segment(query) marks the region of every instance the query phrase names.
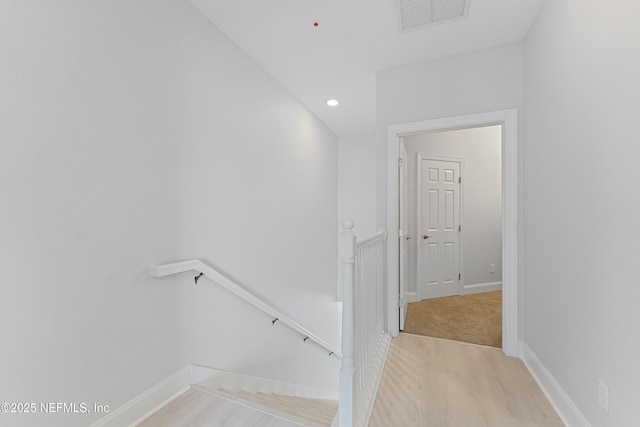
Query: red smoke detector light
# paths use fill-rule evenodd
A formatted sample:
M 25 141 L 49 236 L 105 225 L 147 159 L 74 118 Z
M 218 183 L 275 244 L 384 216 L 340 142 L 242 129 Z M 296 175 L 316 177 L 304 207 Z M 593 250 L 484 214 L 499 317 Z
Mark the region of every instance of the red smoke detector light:
M 314 24 L 314 27 L 318 27 L 319 23 L 318 25 L 318 22 L 314 22 L 313 26 Z

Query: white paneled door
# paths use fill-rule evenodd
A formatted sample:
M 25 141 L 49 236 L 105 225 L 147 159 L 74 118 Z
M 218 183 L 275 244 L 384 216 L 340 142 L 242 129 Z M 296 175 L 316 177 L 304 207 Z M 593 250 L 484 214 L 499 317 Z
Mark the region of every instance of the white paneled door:
M 461 277 L 460 273 L 460 236 L 461 232 L 460 215 L 461 207 L 460 203 L 461 177 L 462 162 L 457 160 L 441 160 L 418 154 L 418 177 L 417 268 L 418 289 L 421 299 L 433 298 L 460 294 Z

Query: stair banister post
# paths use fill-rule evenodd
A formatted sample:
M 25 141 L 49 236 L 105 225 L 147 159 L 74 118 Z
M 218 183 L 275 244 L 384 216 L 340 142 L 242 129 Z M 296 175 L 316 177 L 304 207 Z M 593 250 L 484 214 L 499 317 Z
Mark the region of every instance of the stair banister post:
M 353 231 L 354 225 L 353 219 L 347 219 L 342 223 L 343 229 L 340 245 L 340 256 L 343 266 L 343 296 L 342 319 L 342 350 L 343 356 L 340 374 L 339 401 L 339 427 L 351 427 L 355 424 L 354 397 L 354 374 L 355 370 L 354 357 L 354 330 L 355 324 L 354 301 L 354 286 L 356 237 Z

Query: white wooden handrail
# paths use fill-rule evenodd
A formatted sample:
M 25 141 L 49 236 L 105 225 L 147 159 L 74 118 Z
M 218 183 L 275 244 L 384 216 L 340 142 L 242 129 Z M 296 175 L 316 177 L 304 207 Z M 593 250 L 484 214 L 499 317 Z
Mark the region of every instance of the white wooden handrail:
M 386 235 L 386 230 L 382 229 L 380 229 L 374 234 L 362 240 L 358 240 L 356 246 L 356 250 L 374 243 L 380 240 L 385 240 L 387 236 Z
M 267 303 L 234 281 L 219 272 L 199 259 L 190 260 L 160 265 L 152 265 L 148 267 L 148 274 L 152 277 L 160 277 L 190 271 L 195 271 L 201 273 L 207 278 L 211 280 L 230 292 L 272 317 L 276 321 L 283 324 L 296 331 L 303 337 L 305 342 L 309 339 L 327 350 L 331 356 L 342 358 L 341 352 L 287 316 L 286 314 Z

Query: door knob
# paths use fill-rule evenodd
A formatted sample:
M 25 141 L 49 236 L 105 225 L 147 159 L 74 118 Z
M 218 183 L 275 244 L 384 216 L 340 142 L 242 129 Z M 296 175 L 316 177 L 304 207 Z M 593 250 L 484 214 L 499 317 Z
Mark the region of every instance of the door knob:
M 411 238 L 412 237 L 408 236 L 407 235 L 406 240 L 410 240 Z
M 425 240 L 429 238 L 429 236 L 425 234 L 421 236 L 423 237 L 422 238 Z

